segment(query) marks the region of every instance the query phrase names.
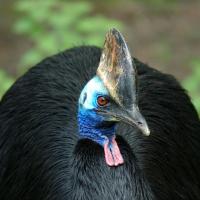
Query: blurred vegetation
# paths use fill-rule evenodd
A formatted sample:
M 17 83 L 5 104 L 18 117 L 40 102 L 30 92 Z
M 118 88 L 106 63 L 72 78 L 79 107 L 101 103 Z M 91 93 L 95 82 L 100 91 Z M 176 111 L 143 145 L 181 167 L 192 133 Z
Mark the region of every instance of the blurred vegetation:
M 197 109 L 200 114 L 200 59 L 196 59 L 198 60 L 193 60 L 191 63 L 191 67 L 192 71 L 191 75 L 184 80 L 183 82 L 183 86 L 185 87 L 192 99 L 193 103 Z
M 151 9 L 152 7 L 154 11 L 159 11 L 163 12 L 163 10 L 168 10 L 170 7 L 170 9 L 177 5 L 181 0 L 134 0 L 132 1 L 137 1 L 141 3 L 146 5 L 151 6 Z
M 116 20 L 110 19 L 102 15 L 95 13 L 94 8 L 94 4 L 97 1 L 80 1 L 48 0 L 42 1 L 28 0 L 19 0 L 12 4 L 18 16 L 14 24 L 13 32 L 29 39 L 32 43 L 32 47 L 22 56 L 20 61 L 18 64 L 18 75 L 23 74 L 27 69 L 46 57 L 59 52 L 70 47 L 85 44 L 102 46 L 105 34 L 110 27 L 115 27 L 121 30 L 123 29 L 122 23 Z M 191 74 L 187 79 L 183 81 L 183 86 L 188 90 L 194 104 L 200 113 L 200 60 L 197 59 L 191 62 Z M 143 4 L 147 4 L 155 9 L 173 7 L 180 0 L 129 0 L 139 2 Z M 0 98 L 10 86 L 14 82 L 14 78 L 10 77 L 2 70 L 0 70 Z M 165 51 L 164 59 L 169 57 L 167 51 Z M 113 0 L 108 1 L 104 0 L 103 3 L 111 3 Z
M 102 46 L 104 38 L 105 33 L 110 27 L 122 28 L 122 24 L 118 21 L 109 19 L 101 15 L 96 14 L 92 14 L 93 8 L 93 4 L 90 2 L 77 2 L 57 0 L 48 0 L 42 1 L 28 0 L 20 0 L 16 5 L 16 9 L 21 16 L 16 22 L 14 29 L 16 33 L 25 35 L 34 43 L 34 47 L 25 53 L 21 59 L 20 66 L 25 66 L 23 67 L 31 66 L 42 59 L 48 55 L 54 54 L 63 50 L 70 47 L 85 44 L 95 45 Z
M 3 95 L 9 88 L 13 83 L 14 82 L 14 78 L 11 78 L 4 70 L 0 69 L 0 100 L 2 95 L 3 97 Z

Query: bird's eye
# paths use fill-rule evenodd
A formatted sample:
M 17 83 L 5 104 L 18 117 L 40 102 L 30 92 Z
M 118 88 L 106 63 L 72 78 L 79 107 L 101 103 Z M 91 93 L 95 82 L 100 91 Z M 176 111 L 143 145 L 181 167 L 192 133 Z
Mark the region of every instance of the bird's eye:
M 105 96 L 99 96 L 97 99 L 97 101 L 98 105 L 102 107 L 102 106 L 106 106 L 109 102 L 109 98 Z

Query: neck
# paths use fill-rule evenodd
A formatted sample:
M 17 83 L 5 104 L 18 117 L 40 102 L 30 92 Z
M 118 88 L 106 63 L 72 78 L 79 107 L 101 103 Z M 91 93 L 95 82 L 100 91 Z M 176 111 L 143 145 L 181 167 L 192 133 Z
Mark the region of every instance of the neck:
M 97 114 L 95 113 L 89 113 L 89 115 L 86 111 L 84 112 L 79 111 L 78 115 L 79 129 L 79 133 L 81 138 L 85 138 L 90 139 L 93 141 L 94 141 L 103 146 L 108 139 L 109 141 L 114 137 L 115 131 L 115 124 L 113 124 L 108 126 L 104 120 L 103 122 L 103 118 Z M 107 123 L 109 123 L 108 121 Z

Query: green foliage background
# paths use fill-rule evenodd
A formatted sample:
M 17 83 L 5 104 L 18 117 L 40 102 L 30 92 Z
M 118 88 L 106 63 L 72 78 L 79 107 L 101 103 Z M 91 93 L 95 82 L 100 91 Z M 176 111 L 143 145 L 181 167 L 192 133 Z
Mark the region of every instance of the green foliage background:
M 4 70 L 0 69 L 0 100 L 3 95 L 9 88 L 14 82 L 14 78 L 10 77 Z
M 92 14 L 93 7 L 91 2 L 78 2 L 68 1 L 68 2 L 60 0 L 59 1 L 53 0 L 38 1 L 32 0 L 20 0 L 16 5 L 16 11 L 24 16 L 20 18 L 16 22 L 14 29 L 15 33 L 26 35 L 34 43 L 34 47 L 24 54 L 20 62 L 20 66 L 31 66 L 42 59 L 48 55 L 54 54 L 67 48 L 84 44 L 91 45 L 95 45 L 102 46 L 104 38 L 105 33 L 110 27 L 122 28 L 122 24 L 118 21 L 109 19 L 101 15 L 96 14 Z
M 196 59 L 198 60 L 193 60 L 191 63 L 192 74 L 183 81 L 183 86 L 185 87 L 192 99 L 193 103 L 197 109 L 200 114 L 200 59 Z
M 112 27 L 116 27 L 122 30 L 123 26 L 121 22 L 114 20 L 98 14 L 94 13 L 92 1 L 78 1 L 50 0 L 39 1 L 31 0 L 19 0 L 14 3 L 15 11 L 18 15 L 18 18 L 15 22 L 13 29 L 14 33 L 27 37 L 32 43 L 33 47 L 26 52 L 21 58 L 20 62 L 18 64 L 18 75 L 23 74 L 27 69 L 47 56 L 54 54 L 70 47 L 84 44 L 102 46 L 106 31 Z M 198 59 L 192 61 L 190 66 L 192 71 L 191 75 L 187 79 L 183 81 L 183 86 L 188 90 L 194 104 L 200 113 L 200 60 Z M 2 70 L 0 70 L 0 98 L 11 85 L 14 81 L 14 78 L 10 77 Z M 165 7 L 169 5 L 172 5 L 179 0 L 171 0 L 166 4 L 166 0 L 153 0 L 149 1 L 145 0 L 141 0 L 142 3 L 147 3 L 155 8 Z

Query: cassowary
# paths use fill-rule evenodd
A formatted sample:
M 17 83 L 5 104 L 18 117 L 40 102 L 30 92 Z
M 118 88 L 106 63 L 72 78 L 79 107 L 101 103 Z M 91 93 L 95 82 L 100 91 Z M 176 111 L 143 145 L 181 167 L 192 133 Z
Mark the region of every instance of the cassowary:
M 126 44 L 121 34 L 113 28 L 107 35 L 103 50 L 97 47 L 87 46 L 78 47 L 67 50 L 44 60 L 31 69 L 14 84 L 1 100 L 0 107 L 0 200 L 175 200 L 195 200 L 200 199 L 200 124 L 198 116 L 186 93 L 172 76 L 164 74 L 131 57 Z

